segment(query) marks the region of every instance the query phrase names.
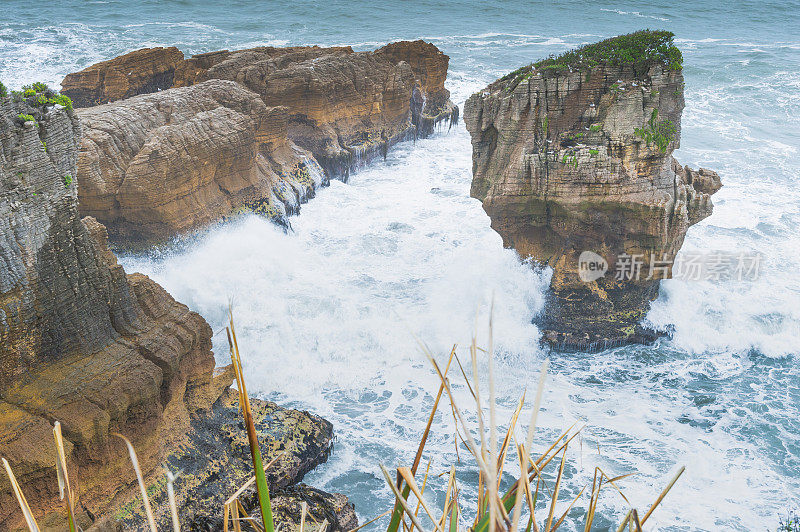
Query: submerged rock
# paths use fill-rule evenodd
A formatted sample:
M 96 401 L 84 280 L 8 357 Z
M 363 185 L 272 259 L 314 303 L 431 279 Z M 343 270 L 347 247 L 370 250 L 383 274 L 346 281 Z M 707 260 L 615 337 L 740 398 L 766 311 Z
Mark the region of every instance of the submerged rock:
M 587 349 L 629 341 L 650 340 L 652 336 L 636 328 L 658 293 L 659 279 L 671 276 L 671 265 L 689 226 L 712 214 L 711 195 L 721 187 L 719 176 L 708 170 L 695 171 L 679 166 L 671 154 L 679 146 L 684 85 L 679 54 L 667 32 L 639 32 L 519 69 L 470 97 L 465 104 L 465 122 L 472 136 L 473 156 L 472 196 L 480 200 L 506 246 L 553 268 L 550 295 L 541 321 L 545 341 L 558 347 Z M 609 266 L 605 276 L 579 275 L 579 256 L 588 250 Z M 636 62 L 613 61 L 614 54 L 633 40 L 636 47 L 652 38 L 658 41 L 651 49 L 635 51 Z M 639 267 L 617 277 L 627 257 L 635 257 Z M 592 50 L 601 50 L 603 59 L 591 55 Z

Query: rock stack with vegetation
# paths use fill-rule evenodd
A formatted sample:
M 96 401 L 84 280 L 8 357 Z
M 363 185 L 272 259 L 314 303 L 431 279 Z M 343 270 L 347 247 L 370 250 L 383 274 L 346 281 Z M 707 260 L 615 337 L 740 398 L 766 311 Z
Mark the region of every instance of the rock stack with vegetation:
M 482 201 L 496 231 L 522 256 L 553 267 L 550 296 L 542 321 L 546 341 L 554 346 L 588 348 L 653 338 L 638 326 L 658 292 L 659 280 L 670 275 L 669 265 L 679 251 L 688 227 L 712 213 L 711 195 L 722 185 L 714 172 L 681 167 L 671 154 L 680 144 L 681 114 L 684 107 L 682 57 L 669 32 L 646 30 L 602 41 L 522 67 L 471 96 L 465 104 L 465 122 L 472 136 L 473 156 L 472 196 Z M 582 251 L 593 251 L 608 261 L 609 273 L 587 283 L 578 277 L 578 258 Z M 616 279 L 619 256 L 637 257 L 639 268 Z

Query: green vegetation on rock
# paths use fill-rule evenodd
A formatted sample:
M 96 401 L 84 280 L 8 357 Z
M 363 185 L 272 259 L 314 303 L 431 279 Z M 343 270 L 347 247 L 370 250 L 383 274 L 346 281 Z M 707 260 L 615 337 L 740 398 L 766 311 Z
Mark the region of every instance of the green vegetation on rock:
M 682 54 L 674 44 L 674 36 L 673 32 L 647 29 L 615 37 L 581 47 L 534 63 L 535 68 L 581 70 L 590 69 L 600 65 L 622 67 L 631 67 L 638 73 L 646 72 L 652 65 L 661 64 L 673 70 L 680 70 L 682 66 Z
M 20 121 L 24 123 L 27 122 L 34 122 L 35 124 L 35 119 L 32 115 L 19 113 L 17 117 Z
M 636 75 L 645 74 L 652 66 L 660 64 L 672 70 L 681 70 L 683 61 L 682 53 L 674 44 L 674 34 L 668 31 L 647 29 L 611 38 L 596 43 L 585 45 L 558 55 L 552 55 L 547 58 L 519 68 L 502 77 L 500 81 L 514 80 L 509 86 L 512 90 L 522 81 L 529 78 L 537 71 L 586 71 L 589 82 L 591 69 L 598 66 L 604 66 L 632 68 Z
M 0 97 L 4 97 L 3 98 L 8 96 L 7 88 L 5 86 L 1 81 L 0 83 Z
M 661 152 L 665 152 L 668 146 L 675 138 L 677 131 L 676 125 L 668 119 L 657 122 L 658 113 L 658 109 L 654 109 L 646 127 L 642 128 L 635 128 L 634 134 L 649 143 L 655 143 Z

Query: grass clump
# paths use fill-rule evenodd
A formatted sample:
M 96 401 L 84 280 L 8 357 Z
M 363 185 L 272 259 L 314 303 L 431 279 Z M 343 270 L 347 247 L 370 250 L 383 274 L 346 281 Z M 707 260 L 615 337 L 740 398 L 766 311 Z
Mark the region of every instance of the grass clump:
M 17 115 L 17 117 L 22 123 L 29 122 L 36 122 L 34 117 L 32 116 L 33 115 L 21 113 Z
M 0 97 L 4 98 L 8 96 L 8 92 L 6 87 L 5 86 L 1 81 L 0 83 Z
M 634 134 L 649 143 L 655 143 L 658 148 L 662 153 L 665 152 L 668 146 L 675 138 L 677 131 L 677 126 L 669 119 L 658 121 L 658 110 L 654 109 L 646 126 L 642 128 L 636 128 Z
M 512 90 L 522 81 L 531 77 L 537 70 L 542 72 L 587 71 L 586 82 L 590 80 L 591 69 L 598 66 L 627 67 L 632 69 L 636 75 L 644 74 L 654 65 L 660 64 L 672 70 L 682 70 L 683 55 L 674 43 L 674 34 L 670 31 L 645 29 L 628 34 L 618 36 L 571 50 L 558 55 L 552 55 L 547 58 L 519 68 L 500 78 L 500 82 L 512 81 L 506 90 Z
M 474 336 L 470 348 L 473 377 L 470 381 L 453 347 L 443 371 L 429 349 L 420 341 L 420 346 L 440 379 L 440 387 L 411 468 L 401 466 L 392 471 L 381 464 L 381 473 L 396 498 L 387 532 L 410 532 L 427 530 L 454 532 L 467 529 L 476 532 L 556 531 L 564 523 L 577 501 L 586 493 L 585 523 L 572 523 L 587 531 L 592 530 L 601 491 L 618 493 L 631 508 L 617 530 L 641 530 L 685 470 L 682 466 L 645 513 L 641 514 L 632 506 L 619 487 L 620 482 L 635 473 L 611 476 L 599 467 L 595 468 L 593 482 L 579 491 L 575 498 L 559 498 L 564 482 L 567 451 L 582 430 L 570 427 L 554 440 L 542 442 L 547 449 L 541 454 L 532 452 L 538 415 L 541 405 L 549 361 L 543 363 L 524 441 L 517 441 L 515 434 L 525 401 L 523 396 L 513 414 L 505 437 L 498 429 L 494 375 L 493 348 L 479 349 Z M 429 476 L 427 471 L 420 487 L 415 476 L 438 406 L 444 393 L 449 400 L 451 412 L 458 427 L 457 434 L 478 466 L 478 489 L 474 521 L 465 524 L 455 465 L 438 475 L 448 480 L 443 505 L 438 508 L 425 499 L 425 490 Z M 454 358 L 461 370 L 466 386 L 474 400 L 478 421 L 477 431 L 466 423 L 461 405 L 455 400 L 448 371 Z M 488 396 L 479 387 L 478 358 L 480 352 L 488 356 Z M 519 477 L 505 490 L 500 488 L 503 471 L 519 470 Z M 547 483 L 542 474 L 551 463 L 556 475 L 554 484 Z M 555 512 L 557 502 L 568 503 L 564 511 Z M 432 525 L 425 528 L 421 521 L 426 516 Z
M 73 180 L 72 176 L 70 175 L 65 175 L 63 178 L 63 183 L 64 181 L 65 188 L 69 188 Z
M 788 514 L 785 521 L 781 516 L 779 522 L 779 526 L 776 532 L 800 532 L 800 514 L 799 514 L 793 512 Z
M 53 106 L 58 105 L 69 111 L 73 109 L 73 102 L 68 96 L 63 95 L 52 89 L 42 82 L 36 82 L 29 85 L 23 86 L 21 91 L 12 91 L 12 96 L 15 102 L 19 103 L 23 101 L 32 107 L 44 109 Z

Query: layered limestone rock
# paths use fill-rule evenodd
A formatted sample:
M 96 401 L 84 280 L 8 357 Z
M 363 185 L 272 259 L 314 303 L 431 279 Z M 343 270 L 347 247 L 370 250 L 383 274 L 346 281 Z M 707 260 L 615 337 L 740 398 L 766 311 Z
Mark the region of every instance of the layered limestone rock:
M 441 52 L 435 45 L 421 40 L 415 41 L 401 41 L 389 44 L 377 50 L 374 54 L 385 56 L 392 62 L 396 64 L 402 61 L 410 65 L 414 73 L 417 85 L 412 102 L 412 121 L 416 127 L 418 135 L 424 137 L 432 133 L 437 123 L 445 119 L 452 125 L 458 121 L 459 109 L 450 100 L 450 92 L 444 86 L 449 64 L 449 57 Z
M 52 105 L 32 107 L 37 95 L 20 102 L 0 97 L 0 456 L 8 459 L 42 529 L 64 530 L 66 510 L 59 498 L 53 435 L 54 421 L 62 424 L 71 483 L 79 502 L 75 511 L 81 528 L 128 529 L 142 506 L 131 500 L 138 490 L 126 449 L 114 433 L 122 433 L 133 442 L 148 485 L 164 487 L 163 466 L 187 472 L 177 486 L 184 521 L 221 520 L 220 499 L 230 496 L 251 474 L 240 414 L 228 388 L 233 379 L 230 368 L 216 368 L 211 350 L 212 331 L 203 318 L 175 300 L 147 276 L 126 273 L 108 248 L 105 228 L 92 217 L 79 218 L 75 177 L 81 126 L 75 113 Z M 315 416 L 256 401 L 258 427 L 266 457 L 280 456 L 270 477 L 275 489 L 287 489 L 330 454 L 331 424 Z M 21 530 L 25 524 L 6 475 L 0 475 L 0 530 Z M 352 508 L 343 496 L 324 494 L 313 509 L 316 513 L 338 512 L 344 524 L 352 520 Z M 278 515 L 290 526 L 294 517 Z M 165 515 L 163 505 L 156 505 L 160 515 Z M 253 96 L 256 108 L 264 104 Z
M 56 481 L 52 425 L 55 420 L 62 422 L 74 488 L 80 499 L 81 522 L 88 523 L 125 491 L 118 480 L 131 478 L 123 447 L 110 434 L 116 431 L 130 436 L 148 473 L 159 461 L 167 445 L 188 428 L 191 419 L 208 409 L 224 385 L 215 380 L 210 328 L 201 317 L 175 301 L 148 277 L 134 274 L 128 277 L 107 247 L 104 227 L 94 220 L 78 218 L 75 175 L 80 124 L 75 114 L 51 106 L 46 112 L 0 98 L 0 330 L 0 454 L 8 459 L 43 525 L 64 522 Z M 0 479 L 0 528 L 8 529 L 21 518 L 5 476 Z M 21 122 L 19 114 L 34 114 L 35 121 Z
M 87 131 L 79 153 L 80 211 L 105 223 L 114 242 L 157 241 L 216 220 L 242 208 L 265 214 L 283 223 L 330 177 L 346 179 L 350 171 L 377 156 L 385 156 L 390 146 L 399 141 L 432 133 L 437 123 L 458 121 L 458 112 L 444 86 L 449 58 L 431 44 L 420 41 L 392 43 L 374 52 L 355 52 L 349 47 L 264 47 L 235 51 L 219 51 L 178 59 L 173 49 L 146 49 L 95 65 L 64 79 L 65 93 L 80 98 L 81 103 L 113 99 L 99 80 L 111 79 L 138 57 L 141 68 L 129 71 L 137 92 L 161 92 L 78 111 Z M 168 76 L 172 90 L 162 83 Z
M 646 339 L 645 331 L 637 326 L 658 293 L 659 279 L 671 276 L 670 265 L 681 246 L 688 227 L 711 214 L 710 196 L 722 185 L 716 173 L 707 170 L 693 171 L 677 164 L 671 153 L 679 146 L 684 82 L 679 62 L 650 61 L 642 69 L 642 64 L 614 66 L 601 62 L 575 67 L 558 63 L 557 58 L 513 72 L 470 97 L 465 106 L 465 122 L 472 136 L 473 156 L 472 196 L 480 200 L 506 246 L 553 268 L 550 298 L 541 320 L 545 341 L 557 346 L 588 348 Z M 609 272 L 594 280 L 589 269 L 579 276 L 579 257 L 583 251 L 595 252 L 607 262 Z
M 118 100 L 140 94 L 154 92 L 172 87 L 176 68 L 184 62 L 184 54 L 174 47 L 164 48 L 159 47 L 137 50 L 116 58 L 93 65 L 79 72 L 67 75 L 62 82 L 62 94 L 69 96 L 76 107 L 86 107 Z
M 267 107 L 259 97 L 233 81 L 212 80 L 192 86 L 144 95 L 101 106 L 78 110 L 84 133 L 80 146 L 77 172 L 80 180 L 79 196 L 81 213 L 95 217 L 107 226 L 113 241 L 129 243 L 167 239 L 173 235 L 210 223 L 244 207 L 281 219 L 293 212 L 322 182 L 324 174 L 308 153 L 286 138 L 288 118 L 286 107 Z

